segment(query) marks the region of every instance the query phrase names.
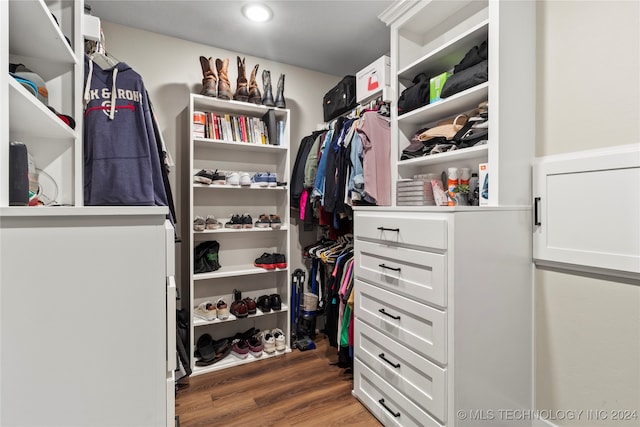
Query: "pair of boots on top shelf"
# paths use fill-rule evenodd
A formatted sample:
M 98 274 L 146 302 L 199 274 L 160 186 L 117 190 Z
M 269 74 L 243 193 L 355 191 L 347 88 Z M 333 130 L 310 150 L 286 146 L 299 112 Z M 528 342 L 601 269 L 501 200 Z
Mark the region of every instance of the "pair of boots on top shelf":
M 249 82 L 246 77 L 245 58 L 237 57 L 238 74 L 236 91 L 233 95 L 234 100 L 272 107 L 286 108 L 284 96 L 284 85 L 285 75 L 281 74 L 278 81 L 276 99 L 273 98 L 270 71 L 264 70 L 262 74 L 264 96 L 262 96 L 256 80 L 259 64 L 256 64 L 251 73 Z M 228 77 L 228 71 L 229 59 L 216 59 L 214 64 L 213 58 L 209 57 L 200 56 L 200 61 L 203 74 L 202 87 L 200 94 L 226 100 L 232 99 L 231 89 Z M 214 70 L 217 70 L 217 78 Z

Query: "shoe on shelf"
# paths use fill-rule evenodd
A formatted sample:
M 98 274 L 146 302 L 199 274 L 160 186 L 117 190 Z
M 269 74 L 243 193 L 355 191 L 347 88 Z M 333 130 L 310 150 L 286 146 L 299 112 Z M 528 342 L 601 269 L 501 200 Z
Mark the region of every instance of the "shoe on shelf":
M 245 228 L 253 228 L 253 221 L 251 215 L 247 213 L 246 213 L 241 216 L 242 223 L 242 227 Z
M 286 347 L 286 338 L 282 330 L 278 328 L 276 328 L 271 331 L 275 341 L 275 349 L 278 351 L 284 351 Z
M 249 353 L 249 346 L 247 341 L 242 339 L 237 339 L 233 341 L 231 348 L 231 353 L 235 356 L 241 359 L 246 359 Z
M 226 174 L 226 183 L 230 185 L 240 185 L 239 177 L 239 173 L 237 172 L 231 171 Z
M 204 231 L 205 227 L 205 220 L 204 218 L 200 216 L 196 216 L 193 222 L 193 230 L 196 231 Z
M 198 366 L 208 366 L 222 359 L 230 354 L 231 350 L 231 344 L 228 339 L 221 339 L 214 342 L 210 334 L 204 334 L 199 338 L 195 354 L 199 359 L 194 363 Z M 206 354 L 206 357 L 201 356 L 202 353 Z
M 194 176 L 194 182 L 208 185 L 212 183 L 215 175 L 214 171 L 209 169 L 201 169 L 201 170 L 197 172 Z
M 243 300 L 238 300 L 240 301 L 236 301 L 232 302 L 230 310 L 231 314 L 235 316 L 237 318 L 244 318 L 248 316 L 248 310 L 246 302 Z
M 256 327 L 252 327 L 247 330 L 243 332 L 239 332 L 234 335 L 231 339 L 232 341 L 236 339 L 238 339 L 246 341 L 252 336 L 260 333 L 260 330 L 255 328 Z
M 222 185 L 226 184 L 226 178 L 225 174 L 219 173 L 216 169 L 213 175 L 212 184 Z
M 269 179 L 268 172 L 258 172 L 253 175 L 252 179 L 252 183 L 259 187 L 267 187 L 269 184 Z
M 247 307 L 247 312 L 250 316 L 257 313 L 257 305 L 255 300 L 249 297 L 245 297 L 243 300 L 245 303 Z
M 279 294 L 272 294 L 269 296 L 270 306 L 274 311 L 280 311 L 282 307 L 282 303 L 281 298 Z
M 257 258 L 254 262 L 254 266 L 264 268 L 268 270 L 271 270 L 276 268 L 275 264 L 275 260 L 273 254 L 264 252 L 259 258 Z
M 225 223 L 225 228 L 238 229 L 244 228 L 243 227 L 244 223 L 242 218 L 241 215 L 235 214 L 234 214 L 229 221 Z
M 273 215 L 269 215 L 270 225 L 271 228 L 274 229 L 280 229 L 281 227 L 282 222 L 280 216 L 276 214 L 271 214 Z
M 239 175 L 239 184 L 242 186 L 250 186 L 251 184 L 252 183 L 250 174 L 247 172 L 240 172 Z
M 276 187 L 277 185 L 277 174 L 272 172 L 268 172 L 267 175 L 267 179 L 268 187 Z
M 276 351 L 275 338 L 272 333 L 271 331 L 267 330 L 265 331 L 264 331 L 262 335 L 263 347 L 264 352 L 269 353 L 273 353 Z
M 218 319 L 223 320 L 225 320 L 229 318 L 229 310 L 227 304 L 221 298 L 217 301 L 216 305 L 217 315 Z
M 250 337 L 247 341 L 249 349 L 249 353 L 253 356 L 257 358 L 261 357 L 263 352 L 264 346 L 263 347 L 262 335 L 259 333 Z
M 199 358 L 203 361 L 208 361 L 214 358 L 216 354 L 216 342 L 209 333 L 205 333 L 199 337 L 196 343 L 196 347 L 194 355 Z M 220 344 L 217 345 L 220 347 Z
M 270 216 L 266 214 L 261 214 L 259 218 L 255 223 L 255 227 L 260 228 L 268 228 L 272 226 Z
M 206 218 L 205 223 L 206 229 L 210 230 L 222 228 L 222 224 L 219 222 L 217 220 L 214 216 L 210 215 L 209 214 Z
M 275 268 L 282 269 L 286 269 L 287 267 L 286 256 L 283 254 L 273 253 Z
M 258 299 L 256 303 L 258 308 L 264 313 L 267 313 L 271 311 L 271 303 L 268 295 L 263 295 L 258 298 Z
M 210 301 L 205 301 L 197 306 L 194 311 L 194 315 L 204 320 L 209 321 L 215 320 L 217 317 L 217 311 L 216 306 Z

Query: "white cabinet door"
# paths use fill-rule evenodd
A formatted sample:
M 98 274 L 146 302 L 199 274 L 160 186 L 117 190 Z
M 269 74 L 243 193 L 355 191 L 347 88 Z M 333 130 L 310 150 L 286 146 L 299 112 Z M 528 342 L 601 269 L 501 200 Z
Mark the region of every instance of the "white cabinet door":
M 533 168 L 534 222 L 533 255 L 536 263 L 626 277 L 640 278 L 640 143 L 598 150 L 590 150 L 540 158 L 535 163 Z

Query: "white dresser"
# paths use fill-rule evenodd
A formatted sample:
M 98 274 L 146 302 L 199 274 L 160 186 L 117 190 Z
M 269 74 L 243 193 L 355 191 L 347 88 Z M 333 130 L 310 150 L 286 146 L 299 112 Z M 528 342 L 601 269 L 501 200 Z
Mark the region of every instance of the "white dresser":
M 499 425 L 528 425 L 520 420 L 509 420 L 512 410 L 529 410 L 532 400 L 532 267 L 530 246 L 522 243 L 530 240 L 530 211 L 525 208 L 387 208 L 356 208 L 354 222 L 355 248 L 355 271 L 354 394 L 385 425 L 409 426 L 476 425 L 481 421 Z

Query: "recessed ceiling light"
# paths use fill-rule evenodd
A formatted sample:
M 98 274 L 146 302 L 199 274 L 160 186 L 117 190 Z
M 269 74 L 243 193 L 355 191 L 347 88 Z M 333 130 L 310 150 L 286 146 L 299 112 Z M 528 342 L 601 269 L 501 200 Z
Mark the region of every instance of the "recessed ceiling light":
M 272 18 L 272 11 L 265 5 L 261 3 L 251 3 L 243 6 L 242 11 L 243 15 L 248 19 L 255 22 L 266 22 Z

